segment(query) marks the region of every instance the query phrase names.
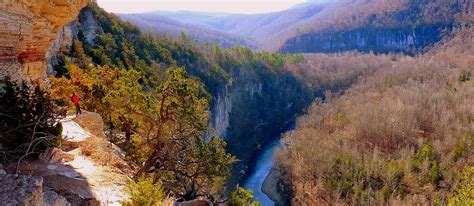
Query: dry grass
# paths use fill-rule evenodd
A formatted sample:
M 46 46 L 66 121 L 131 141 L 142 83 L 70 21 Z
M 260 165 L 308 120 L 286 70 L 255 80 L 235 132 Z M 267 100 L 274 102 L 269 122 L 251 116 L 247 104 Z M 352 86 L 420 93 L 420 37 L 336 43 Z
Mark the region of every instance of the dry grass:
M 104 134 L 104 123 L 101 116 L 99 114 L 85 111 L 73 120 L 83 128 L 91 133 L 92 137 L 88 138 L 81 142 L 76 145 L 73 144 L 71 147 L 80 147 L 82 154 L 92 159 L 97 163 L 104 166 L 107 166 L 115 170 L 126 173 L 128 174 L 132 172 L 132 169 L 126 161 L 124 156 L 121 152 L 119 148 L 107 140 Z
M 296 205 L 347 204 L 387 204 L 391 205 L 446 204 L 461 173 L 466 166 L 474 164 L 474 85 L 469 81 L 459 81 L 460 74 L 468 72 L 474 73 L 474 30 L 460 31 L 453 39 L 437 47 L 427 54 L 416 57 L 362 55 L 349 53 L 334 56 L 324 55 L 317 57 L 326 61 L 317 64 L 314 71 L 301 71 L 312 75 L 302 75 L 302 78 L 316 77 L 315 81 L 321 85 L 333 83 L 321 83 L 327 74 L 340 74 L 333 80 L 357 79 L 357 83 L 340 96 L 328 95 L 324 102 L 315 102 L 306 115 L 298 119 L 296 130 L 287 134 L 283 141 L 284 146 L 277 154 L 278 165 L 285 171 L 284 181 L 293 193 L 292 203 Z M 322 74 L 324 78 L 319 77 L 318 73 Z
M 88 112 L 83 110 L 81 115 L 75 117 L 74 121 L 78 124 L 83 128 L 88 131 L 93 135 L 99 137 L 105 137 L 104 132 L 104 123 L 102 118 L 100 114 L 91 112 Z
M 129 165 L 120 155 L 117 149 L 108 141 L 102 137 L 91 137 L 80 143 L 79 147 L 81 150 L 82 154 L 92 159 L 97 163 L 101 165 L 106 166 L 123 173 L 130 174 L 132 173 L 132 169 Z

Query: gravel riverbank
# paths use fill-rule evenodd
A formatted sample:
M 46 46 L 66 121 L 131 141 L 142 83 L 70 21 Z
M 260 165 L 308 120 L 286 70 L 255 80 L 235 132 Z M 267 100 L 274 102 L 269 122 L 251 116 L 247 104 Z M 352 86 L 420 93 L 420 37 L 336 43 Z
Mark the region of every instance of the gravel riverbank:
M 280 172 L 273 167 L 272 168 L 269 173 L 266 177 L 263 183 L 262 188 L 262 192 L 266 194 L 272 201 L 274 201 L 276 206 L 285 206 L 290 205 L 289 198 L 283 195 L 279 192 L 279 188 L 278 184 L 280 177 Z

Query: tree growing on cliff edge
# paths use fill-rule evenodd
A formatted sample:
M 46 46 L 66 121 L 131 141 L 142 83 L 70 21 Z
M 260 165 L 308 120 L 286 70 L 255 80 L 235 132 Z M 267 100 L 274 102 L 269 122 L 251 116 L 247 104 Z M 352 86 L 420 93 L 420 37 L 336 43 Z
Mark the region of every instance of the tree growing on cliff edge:
M 209 112 L 208 97 L 201 83 L 196 79 L 190 78 L 183 68 L 169 68 L 166 74 L 165 81 L 161 83 L 154 92 L 142 92 L 143 88 L 138 82 L 143 74 L 132 69 L 127 70 L 118 68 L 103 67 L 99 66 L 88 71 L 83 70 L 74 65 L 68 65 L 68 69 L 71 75 L 70 79 L 64 77 L 51 79 L 53 87 L 49 92 L 56 98 L 67 100 L 73 91 L 82 99 L 83 106 L 88 110 L 100 113 L 114 130 L 119 130 L 119 125 L 126 123 L 135 126 L 130 142 L 133 146 L 128 149 L 129 154 L 136 163 L 146 162 L 139 172 L 139 176 L 152 171 L 162 183 L 164 189 L 170 192 L 175 196 L 185 200 L 190 200 L 200 196 L 206 196 L 218 199 L 224 182 L 230 172 L 233 159 L 231 155 L 226 153 L 226 144 L 222 139 L 215 137 L 205 142 L 205 138 L 208 134 Z
M 225 152 L 226 142 L 216 136 L 206 143 L 205 138 L 208 132 L 209 113 L 207 100 L 203 95 L 203 87 L 200 82 L 189 77 L 183 68 L 170 68 L 167 72 L 167 79 L 157 89 L 157 98 L 155 115 L 147 115 L 147 119 L 151 122 L 152 127 L 149 131 L 148 138 L 145 144 L 148 150 L 146 161 L 138 173 L 138 177 L 148 172 L 154 173 L 163 182 L 163 186 L 177 196 L 185 200 L 191 200 L 201 196 L 206 196 L 212 199 L 217 198 L 222 191 L 224 180 L 229 176 L 233 157 Z
M 58 145 L 60 141 L 61 125 L 57 123 L 57 119 L 50 105 L 49 96 L 37 86 L 32 91 L 26 82 L 19 83 L 11 81 L 7 78 L 0 82 L 0 162 L 5 163 L 20 160 L 25 157 L 30 156 L 36 156 L 49 147 Z

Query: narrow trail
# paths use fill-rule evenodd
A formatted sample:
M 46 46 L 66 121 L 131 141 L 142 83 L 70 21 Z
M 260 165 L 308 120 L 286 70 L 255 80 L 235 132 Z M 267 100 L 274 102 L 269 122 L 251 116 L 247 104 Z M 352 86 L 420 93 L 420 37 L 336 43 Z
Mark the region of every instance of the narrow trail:
M 120 201 L 128 199 L 127 194 L 123 191 L 128 178 L 126 175 L 115 172 L 110 168 L 99 165 L 89 158 L 83 155 L 80 147 L 67 152 L 74 157 L 74 160 L 62 163 L 59 165 L 51 162 L 47 167 L 62 173 L 68 177 L 77 179 L 78 177 L 82 177 L 82 179 L 88 183 L 90 190 L 98 201 L 103 205 L 121 205 Z M 73 116 L 69 116 L 60 121 L 63 127 L 62 136 L 65 141 L 74 142 L 81 142 L 89 138 L 98 138 L 92 136 L 90 132 L 85 130 L 77 123 L 73 121 Z M 64 167 L 72 168 L 75 171 L 63 171 Z M 87 113 L 82 115 L 88 115 Z
M 57 171 L 58 173 L 68 177 L 88 182 L 91 191 L 99 202 L 100 201 L 101 205 L 121 205 L 120 201 L 128 199 L 127 195 L 123 190 L 128 179 L 125 175 L 114 172 L 111 168 L 98 165 L 92 160 L 81 153 L 81 147 L 66 152 L 74 157 L 74 160 L 58 164 L 59 163 L 50 163 L 47 168 Z M 85 140 L 88 138 L 98 138 L 92 136 L 90 132 L 87 131 L 74 121 L 71 115 L 60 121 L 63 127 L 62 136 L 65 141 L 74 142 L 80 142 Z M 69 168 L 74 169 L 71 172 Z
M 62 134 L 62 138 L 67 141 L 76 142 L 80 142 L 92 136 L 89 132 L 83 129 L 80 125 L 73 121 L 73 116 L 67 116 L 67 117 L 60 121 L 62 125 L 63 129 Z
M 82 127 L 76 122 L 78 119 L 73 116 L 68 116 L 60 121 L 63 127 L 62 135 L 63 141 L 61 149 L 57 148 L 53 149 L 39 160 L 23 162 L 20 170 L 23 175 L 39 176 L 43 177 L 43 187 L 47 190 L 51 190 L 65 197 L 73 205 L 122 205 L 121 201 L 129 199 L 129 196 L 124 192 L 127 182 L 129 181 L 128 172 L 124 172 L 114 166 L 105 166 L 89 156 L 85 154 L 85 150 L 92 150 L 83 142 L 92 140 L 101 144 L 111 144 L 102 137 L 98 137 L 92 134 L 102 133 L 103 123 L 99 114 L 86 112 L 79 117 L 88 124 L 99 125 L 100 131 L 88 131 Z M 100 152 L 110 157 L 116 155 L 112 150 L 106 150 Z M 92 121 L 93 118 L 98 121 Z

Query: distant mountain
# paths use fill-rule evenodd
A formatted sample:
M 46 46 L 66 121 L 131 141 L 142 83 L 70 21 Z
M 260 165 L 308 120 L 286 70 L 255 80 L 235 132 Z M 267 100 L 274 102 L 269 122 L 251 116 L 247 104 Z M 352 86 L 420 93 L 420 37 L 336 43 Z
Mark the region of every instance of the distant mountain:
M 174 12 L 156 12 L 121 16 L 142 27 L 152 27 L 154 31 L 158 31 L 167 34 L 177 35 L 180 31 L 184 31 L 199 40 L 216 42 L 227 47 L 237 44 L 250 45 L 263 50 L 294 53 L 335 52 L 354 50 L 366 52 L 370 51 L 383 53 L 392 52 L 414 53 L 437 42 L 454 28 L 464 24 L 472 24 L 474 17 L 474 1 L 466 0 L 455 1 L 449 0 L 407 0 L 399 1 L 377 0 L 313 0 L 298 5 L 285 11 L 252 15 L 217 13 L 209 13 L 182 11 Z
M 176 33 L 177 26 L 184 31 L 190 28 L 195 32 L 192 36 L 199 36 L 200 32 L 223 32 L 221 34 L 228 34 L 247 37 L 249 41 L 254 40 L 261 49 L 269 50 L 274 49 L 275 41 L 281 33 L 292 27 L 295 23 L 311 17 L 324 9 L 328 5 L 319 1 L 303 6 L 283 11 L 263 14 L 253 14 L 249 15 L 245 14 L 209 13 L 184 11 L 170 12 L 156 12 L 128 15 L 119 15 L 123 18 L 141 26 L 148 24 L 148 26 L 155 25 L 156 29 L 165 33 Z M 164 23 L 170 25 L 165 27 Z M 176 22 L 171 23 L 171 19 Z M 186 28 L 182 28 L 184 24 Z
M 296 23 L 279 36 L 280 40 L 284 44 L 275 46 L 281 52 L 299 53 L 328 52 L 335 52 L 351 50 L 381 52 L 394 52 L 415 53 L 426 47 L 434 44 L 440 40 L 454 28 L 470 25 L 474 22 L 474 1 L 430 0 L 413 0 L 397 1 L 375 0 L 371 1 L 363 0 L 353 0 L 351 1 L 340 1 L 330 5 L 316 15 Z
M 211 28 L 207 28 L 204 26 L 193 25 L 190 23 L 185 23 L 154 13 L 147 13 L 145 14 L 118 14 L 122 19 L 130 22 L 136 25 L 145 31 L 150 30 L 158 35 L 178 37 L 182 31 L 187 35 L 188 35 L 201 42 L 207 42 L 216 43 L 223 47 L 229 48 L 236 45 L 242 45 L 254 49 L 258 49 L 257 43 L 249 37 L 222 32 Z
M 331 3 L 331 2 L 333 3 L 337 1 L 340 1 L 338 0 L 310 0 L 306 1 L 307 2 L 297 4 L 291 8 L 299 8 L 311 6 L 316 4 Z
M 155 12 L 147 13 L 148 14 L 155 14 L 175 20 L 183 23 L 195 25 L 193 26 L 202 26 L 213 29 L 219 30 L 220 29 L 214 27 L 213 24 L 220 21 L 220 19 L 235 15 L 237 14 L 223 13 L 216 13 L 204 12 L 182 11 L 159 11 Z

